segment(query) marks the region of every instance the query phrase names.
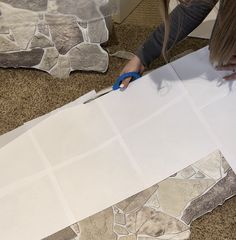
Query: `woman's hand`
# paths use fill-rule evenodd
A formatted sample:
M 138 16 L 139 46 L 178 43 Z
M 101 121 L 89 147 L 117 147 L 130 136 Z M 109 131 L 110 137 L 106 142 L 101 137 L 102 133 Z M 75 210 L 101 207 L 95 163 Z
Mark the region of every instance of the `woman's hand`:
M 122 69 L 121 75 L 125 73 L 132 72 L 137 72 L 141 74 L 144 72 L 145 68 L 141 62 L 141 60 L 136 56 L 134 56 L 126 65 L 123 70 Z M 128 87 L 129 83 L 131 80 L 131 78 L 126 78 L 128 79 L 125 79 L 122 83 L 120 87 L 122 88 L 120 89 L 124 89 Z
M 234 55 L 230 60 L 228 64 L 221 67 L 217 67 L 216 70 L 223 71 L 232 71 L 233 73 L 229 75 L 224 77 L 225 80 L 236 80 L 236 55 Z

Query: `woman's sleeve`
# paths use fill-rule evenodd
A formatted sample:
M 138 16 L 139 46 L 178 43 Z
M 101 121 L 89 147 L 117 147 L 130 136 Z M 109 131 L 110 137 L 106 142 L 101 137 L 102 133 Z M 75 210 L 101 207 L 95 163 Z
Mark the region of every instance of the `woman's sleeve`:
M 170 17 L 170 33 L 168 42 L 167 47 L 168 49 L 178 42 L 182 40 L 190 34 L 194 29 L 200 25 L 214 7 L 218 0 L 202 1 L 196 0 L 187 6 L 182 4 L 180 4 L 171 12 Z M 164 34 L 164 24 L 161 24 L 149 37 L 142 46 L 140 46 L 136 54 L 140 59 L 144 66 L 148 66 L 154 59 L 158 58 L 161 54 L 163 42 Z

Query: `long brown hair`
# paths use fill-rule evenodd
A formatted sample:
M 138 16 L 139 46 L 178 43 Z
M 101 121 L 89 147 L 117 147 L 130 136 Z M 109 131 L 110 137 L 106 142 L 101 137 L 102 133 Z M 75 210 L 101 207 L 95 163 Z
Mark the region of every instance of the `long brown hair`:
M 220 5 L 220 7 L 218 17 L 212 35 L 210 43 L 210 58 L 211 62 L 215 65 L 219 65 L 220 66 L 228 64 L 230 59 L 232 55 L 236 55 L 236 0 L 223 0 Z
M 210 61 L 215 65 L 221 66 L 227 64 L 232 56 L 232 55 L 236 55 L 236 0 L 221 0 L 218 16 L 212 35 L 210 42 Z M 162 53 L 167 62 L 167 46 L 170 28 L 169 11 L 169 6 L 170 0 L 162 0 L 162 6 L 161 10 L 163 17 L 165 28 L 165 32 L 163 44 Z M 191 1 L 195 0 L 178 0 L 182 4 L 191 4 Z M 199 1 L 205 2 L 205 4 L 211 4 L 206 0 L 196 0 Z

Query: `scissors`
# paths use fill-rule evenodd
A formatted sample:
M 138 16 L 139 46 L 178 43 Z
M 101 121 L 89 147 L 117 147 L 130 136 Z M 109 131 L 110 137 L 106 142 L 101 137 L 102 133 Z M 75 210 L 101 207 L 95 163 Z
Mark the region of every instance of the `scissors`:
M 115 91 L 121 89 L 121 85 L 124 80 L 128 78 L 131 78 L 131 82 L 134 81 L 135 81 L 140 78 L 141 78 L 141 74 L 137 72 L 127 72 L 129 73 L 125 73 L 119 76 L 116 80 L 112 87 L 109 87 L 98 92 L 94 98 L 89 100 L 86 102 L 84 103 L 88 103 L 104 95 L 109 93 L 110 92 Z

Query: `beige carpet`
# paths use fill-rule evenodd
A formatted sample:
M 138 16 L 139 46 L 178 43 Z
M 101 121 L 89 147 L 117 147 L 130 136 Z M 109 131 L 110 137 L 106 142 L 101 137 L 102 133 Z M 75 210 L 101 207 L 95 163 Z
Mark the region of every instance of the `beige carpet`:
M 19 126 L 25 122 L 51 111 L 69 102 L 94 89 L 99 90 L 111 85 L 119 74 L 126 61 L 119 59 L 111 58 L 109 69 L 106 74 L 85 73 L 79 72 L 73 73 L 69 79 L 62 80 L 54 79 L 47 74 L 36 70 L 14 69 L 0 69 L 0 135 Z M 158 0 L 144 0 L 141 6 L 124 24 L 116 25 L 114 30 L 114 34 L 108 45 L 110 52 L 118 50 L 124 50 L 135 51 L 138 46 L 143 42 L 153 28 L 152 24 L 159 21 L 152 7 L 153 3 L 157 7 Z M 218 208 L 213 212 L 208 214 L 193 223 L 191 240 L 236 240 L 236 197 L 224 203 L 223 207 Z M 184 41 L 173 49 L 170 58 L 186 50 L 192 49 L 196 50 L 206 45 L 207 41 L 195 39 L 189 39 Z M 148 25 L 144 25 L 142 19 L 148 11 L 150 14 L 149 18 L 153 21 Z M 164 63 L 163 60 L 158 60 L 152 66 L 154 69 Z M 150 13 L 151 9 L 154 12 Z M 138 18 L 138 15 L 143 17 Z

